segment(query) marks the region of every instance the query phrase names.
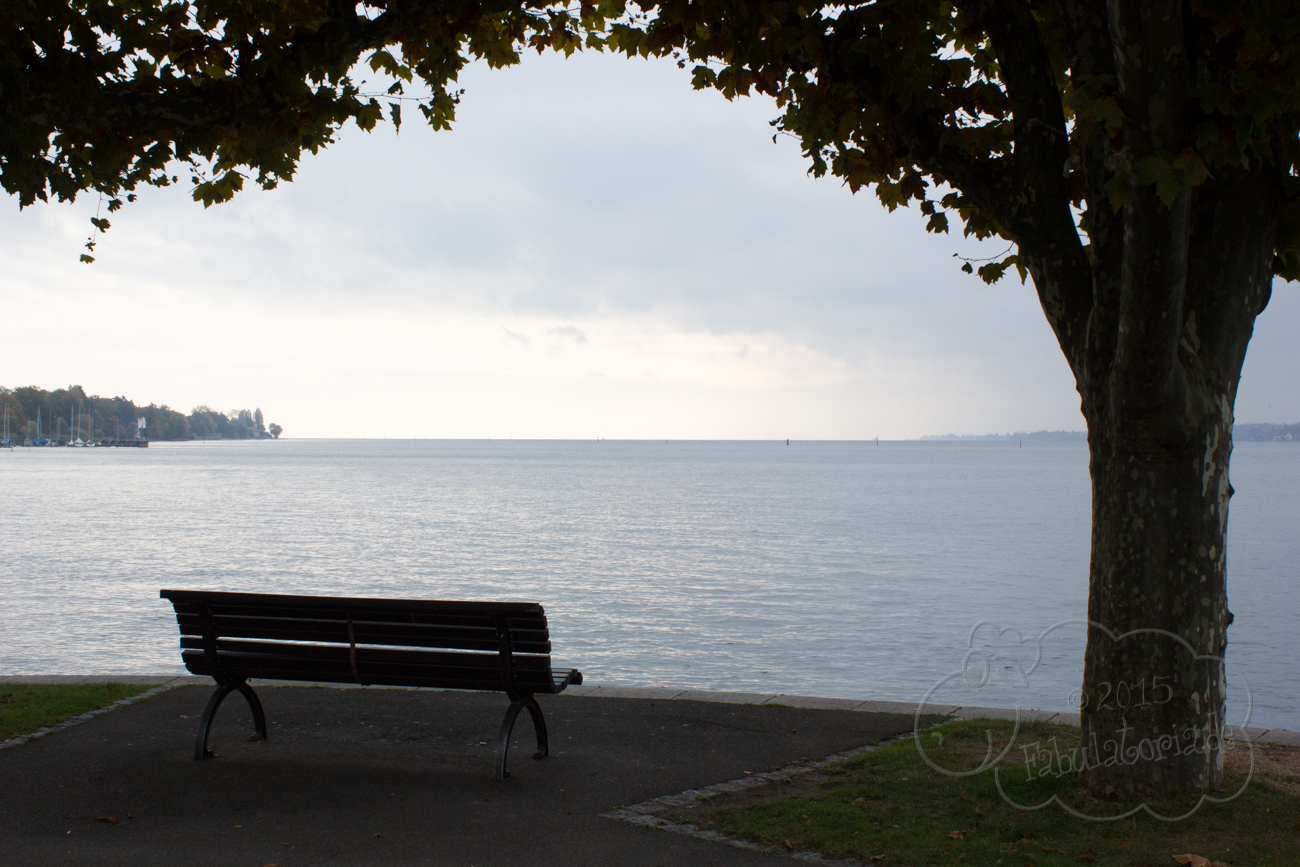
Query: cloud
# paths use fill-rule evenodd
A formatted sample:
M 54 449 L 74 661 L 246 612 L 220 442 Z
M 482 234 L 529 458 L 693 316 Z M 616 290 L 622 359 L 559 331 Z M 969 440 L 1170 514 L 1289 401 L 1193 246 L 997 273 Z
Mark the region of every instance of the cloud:
M 548 329 L 546 333 L 554 338 L 557 344 L 563 340 L 568 340 L 575 344 L 584 344 L 588 343 L 588 339 L 585 333 L 580 329 L 571 325 L 559 326 Z
M 506 342 L 515 344 L 526 347 L 530 345 L 530 338 L 523 334 L 512 331 L 506 327 L 502 326 Z

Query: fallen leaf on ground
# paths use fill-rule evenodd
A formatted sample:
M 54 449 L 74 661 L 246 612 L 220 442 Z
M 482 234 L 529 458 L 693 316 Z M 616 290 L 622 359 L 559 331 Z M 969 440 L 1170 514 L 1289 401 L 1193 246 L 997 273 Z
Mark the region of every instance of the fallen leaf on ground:
M 784 848 L 788 851 L 793 851 L 794 847 L 792 843 L 788 840 L 783 841 Z
M 1044 847 L 1040 847 L 1041 851 L 1049 853 L 1054 853 L 1067 854 L 1066 850 L 1058 848 Z
M 103 816 L 101 817 L 96 817 L 95 821 L 116 825 L 118 822 L 117 818 L 112 816 Z
M 1186 867 L 1230 867 L 1226 863 L 1217 861 L 1212 861 L 1202 856 L 1188 853 L 1190 854 L 1176 855 L 1172 856 L 1175 862 Z
M 968 830 L 960 830 L 958 831 L 951 831 L 947 833 L 948 837 L 955 840 L 964 840 L 965 835 L 972 832 Z

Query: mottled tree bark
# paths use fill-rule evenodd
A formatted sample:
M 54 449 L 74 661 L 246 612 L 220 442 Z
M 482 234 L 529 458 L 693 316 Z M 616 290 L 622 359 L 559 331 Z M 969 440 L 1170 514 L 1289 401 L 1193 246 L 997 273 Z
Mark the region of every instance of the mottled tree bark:
M 1227 644 L 1226 544 L 1233 403 L 1254 319 L 1269 301 L 1277 214 L 1276 175 L 1263 165 L 1209 182 L 1165 206 L 1151 190 L 1134 190 L 1123 211 L 1123 251 L 1095 251 L 1121 259 L 1121 298 L 1112 364 L 1094 363 L 1079 385 L 1089 428 L 1092 487 L 1092 547 L 1083 707 L 1084 783 L 1095 792 L 1212 791 L 1222 783 L 1225 676 L 1222 663 Z

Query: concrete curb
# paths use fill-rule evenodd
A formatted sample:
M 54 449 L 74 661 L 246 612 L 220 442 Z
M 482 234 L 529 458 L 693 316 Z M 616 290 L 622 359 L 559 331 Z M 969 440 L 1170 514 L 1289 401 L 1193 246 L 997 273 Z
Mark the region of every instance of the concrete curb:
M 920 703 L 910 702 L 833 698 L 776 693 L 753 693 L 655 687 L 632 687 L 612 685 L 580 685 L 568 687 L 563 694 L 599 698 L 625 698 L 784 706 L 805 709 L 826 709 L 903 714 L 915 714 Z M 167 689 L 190 684 L 213 684 L 212 678 L 164 673 L 151 675 L 0 675 L 0 683 L 84 683 L 113 682 L 138 684 L 157 683 L 159 688 L 116 703 L 130 703 Z M 1025 722 L 1048 722 L 1076 726 L 1080 724 L 1079 714 L 1075 713 L 1022 709 L 945 705 L 927 705 L 926 712 L 965 720 L 981 718 L 1015 719 L 1017 712 Z M 1243 732 L 1252 743 L 1272 743 L 1300 747 L 1300 731 L 1247 727 Z M 349 684 L 252 679 L 250 685 L 345 688 L 350 689 L 413 689 L 409 687 L 364 686 Z M 114 704 L 64 722 L 55 727 L 0 743 L 0 748 L 39 736 L 112 709 Z

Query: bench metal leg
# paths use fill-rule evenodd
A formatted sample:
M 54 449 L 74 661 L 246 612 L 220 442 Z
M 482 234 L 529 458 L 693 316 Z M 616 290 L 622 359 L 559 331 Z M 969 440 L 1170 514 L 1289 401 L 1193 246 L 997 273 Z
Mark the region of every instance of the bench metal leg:
M 211 697 L 202 715 L 195 744 L 195 760 L 204 760 L 213 758 L 213 753 L 209 747 L 210 732 L 217 710 L 227 695 L 234 691 L 240 692 L 248 702 L 252 714 L 255 731 L 250 741 L 264 740 L 267 736 L 264 711 L 258 697 L 250 685 L 243 680 L 220 685 Z
M 541 759 L 549 755 L 548 738 L 544 718 L 540 707 L 532 695 L 519 699 L 513 700 L 506 713 L 498 740 L 498 750 L 495 780 L 502 781 L 510 776 L 506 769 L 507 757 L 513 726 L 521 710 L 527 708 L 532 718 L 537 739 L 538 748 L 534 755 L 534 759 Z

